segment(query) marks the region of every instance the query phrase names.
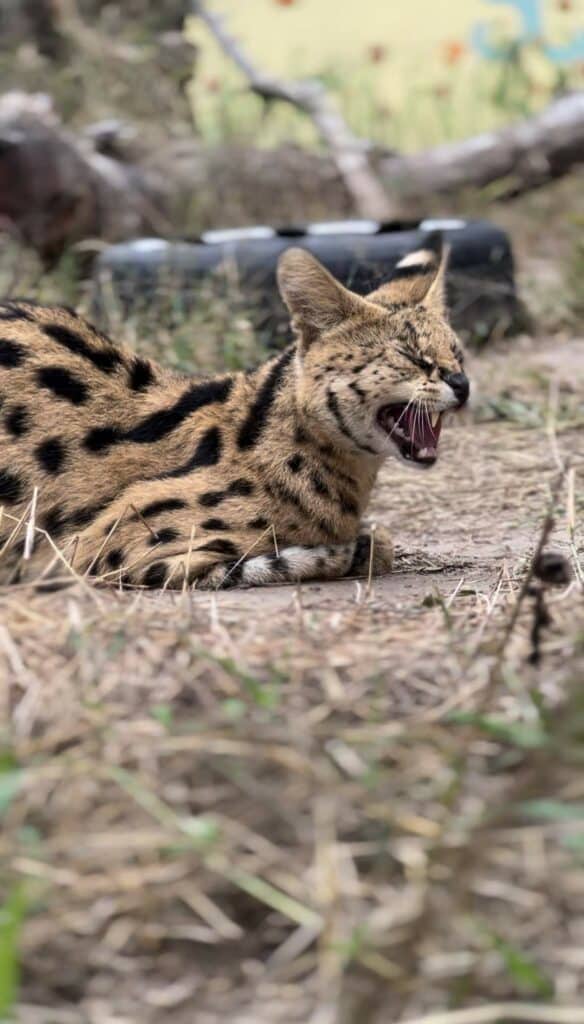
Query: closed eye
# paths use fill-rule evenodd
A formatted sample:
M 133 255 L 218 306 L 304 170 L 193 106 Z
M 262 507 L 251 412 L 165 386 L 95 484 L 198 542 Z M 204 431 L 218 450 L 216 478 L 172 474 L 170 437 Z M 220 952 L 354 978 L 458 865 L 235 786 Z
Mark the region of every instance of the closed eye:
M 398 349 L 399 353 L 411 363 L 428 373 L 432 372 L 435 366 L 433 360 L 426 356 L 422 355 L 417 355 L 404 349 Z

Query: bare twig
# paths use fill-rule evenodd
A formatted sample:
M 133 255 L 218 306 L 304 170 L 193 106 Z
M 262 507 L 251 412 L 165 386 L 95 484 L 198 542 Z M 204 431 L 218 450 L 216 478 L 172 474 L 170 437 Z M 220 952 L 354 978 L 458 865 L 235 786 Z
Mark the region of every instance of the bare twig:
M 226 55 L 239 68 L 254 92 L 266 101 L 281 101 L 292 105 L 310 117 L 333 157 L 340 175 L 361 216 L 382 220 L 388 220 L 397 215 L 396 207 L 391 201 L 370 164 L 367 153 L 368 144 L 353 135 L 332 98 L 319 81 L 284 82 L 261 73 L 254 65 L 238 41 L 229 33 L 222 18 L 208 9 L 202 0 L 193 0 L 193 9 L 206 26 Z

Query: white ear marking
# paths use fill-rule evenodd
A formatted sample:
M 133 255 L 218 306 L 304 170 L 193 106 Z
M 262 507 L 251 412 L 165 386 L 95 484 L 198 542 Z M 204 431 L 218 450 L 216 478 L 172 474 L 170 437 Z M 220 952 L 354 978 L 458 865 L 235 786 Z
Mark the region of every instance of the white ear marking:
M 419 250 L 414 252 L 409 253 L 399 261 L 396 267 L 398 269 L 413 266 L 425 266 L 434 263 L 436 260 L 436 255 L 430 250 Z

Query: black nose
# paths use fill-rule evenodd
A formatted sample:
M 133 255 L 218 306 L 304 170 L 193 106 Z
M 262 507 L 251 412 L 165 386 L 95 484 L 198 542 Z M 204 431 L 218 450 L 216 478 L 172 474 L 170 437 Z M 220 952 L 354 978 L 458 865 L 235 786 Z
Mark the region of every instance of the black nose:
M 470 385 L 467 376 L 463 373 L 449 373 L 444 378 L 446 382 L 453 390 L 459 406 L 463 406 L 468 400 L 470 389 Z

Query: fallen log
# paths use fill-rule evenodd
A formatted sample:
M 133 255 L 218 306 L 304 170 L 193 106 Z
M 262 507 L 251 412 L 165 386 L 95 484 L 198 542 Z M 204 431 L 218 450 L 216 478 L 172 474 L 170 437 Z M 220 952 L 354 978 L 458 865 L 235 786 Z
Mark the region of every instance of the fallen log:
M 459 142 L 444 145 L 409 156 L 392 156 L 379 161 L 379 170 L 385 182 L 407 200 L 423 198 L 429 195 L 452 195 L 468 189 L 480 189 L 498 182 L 496 199 L 510 199 L 542 186 L 565 175 L 584 162 L 584 91 L 559 98 L 542 112 L 498 131 L 484 134 Z
M 90 237 L 120 240 L 144 233 L 162 233 L 171 226 L 163 218 L 156 179 L 153 174 L 146 175 L 139 165 L 128 165 L 97 152 L 89 140 L 78 138 L 63 128 L 53 110 L 50 98 L 42 94 L 29 95 L 13 91 L 0 98 L 0 227 L 37 251 L 48 265 L 59 257 L 68 244 Z
M 146 234 L 177 239 L 217 226 L 241 226 L 255 223 L 294 224 L 330 217 L 346 218 L 362 212 L 332 156 L 287 145 L 271 151 L 229 145 L 209 148 L 192 139 L 171 142 L 138 140 L 126 125 L 108 121 L 78 136 L 63 127 L 47 96 L 9 93 L 0 98 L 0 228 L 37 250 L 46 264 L 55 261 L 69 245 L 91 238 L 117 242 Z M 450 197 L 465 190 L 494 187 L 498 198 L 510 199 L 565 175 L 584 162 L 584 96 L 582 92 L 556 100 L 544 112 L 502 130 L 409 156 L 378 156 L 376 170 L 406 216 L 424 214 L 431 196 Z

